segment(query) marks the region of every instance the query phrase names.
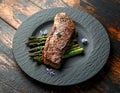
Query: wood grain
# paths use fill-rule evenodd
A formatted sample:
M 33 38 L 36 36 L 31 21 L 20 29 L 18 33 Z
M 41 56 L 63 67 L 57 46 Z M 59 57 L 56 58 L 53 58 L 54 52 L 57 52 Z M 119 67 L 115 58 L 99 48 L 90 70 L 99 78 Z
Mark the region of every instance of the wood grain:
M 2 2 L 0 2 L 0 17 L 10 24 L 12 24 L 10 25 L 17 29 L 19 26 L 26 18 L 40 10 L 41 9 L 28 0 L 9 0 L 11 1 L 7 0 L 2 0 Z
M 120 57 L 116 55 L 115 55 L 113 56 L 112 56 L 110 61 L 109 64 L 110 69 L 109 74 L 109 76 L 113 83 L 118 85 L 119 87 L 120 85 Z
M 23 73 L 16 64 L 15 60 L 13 56 L 12 49 L 12 45 L 13 37 L 15 33 L 15 30 L 12 28 L 10 26 L 0 19 L 0 93 L 37 93 L 37 91 L 41 92 L 42 93 L 43 89 L 42 91 L 41 85 L 40 87 L 38 83 L 37 85 L 35 81 L 34 81 Z
M 82 0 L 63 0 L 63 2 L 64 2 L 68 5 L 72 7 L 78 4 L 80 4 L 80 1 Z
M 0 17 L 4 20 L 3 22 L 0 18 L 0 93 L 119 93 L 120 89 L 120 51 L 119 53 L 120 47 L 120 18 L 120 0 L 0 0 Z M 21 71 L 16 64 L 12 54 L 12 46 L 13 34 L 14 36 L 16 29 L 15 31 L 12 27 L 16 28 L 17 29 L 22 22 L 29 16 L 42 9 L 44 9 L 54 7 L 73 7 L 87 12 L 91 14 L 99 20 L 106 28 L 110 37 L 111 43 L 111 54 L 108 61 L 106 65 L 96 76 L 89 80 L 84 83 L 78 85 L 63 89 L 62 88 L 58 89 L 57 88 L 55 89 L 44 86 L 43 88 L 41 84 L 39 84 L 31 79 L 22 72 Z
M 66 3 L 63 2 L 63 0 L 29 0 L 38 6 L 39 7 L 43 9 L 51 8 L 58 7 L 67 7 Z
M 116 30 L 118 29 L 112 26 L 109 26 L 108 24 L 107 29 L 109 32 L 110 37 L 115 39 L 119 41 L 120 41 L 120 30 Z

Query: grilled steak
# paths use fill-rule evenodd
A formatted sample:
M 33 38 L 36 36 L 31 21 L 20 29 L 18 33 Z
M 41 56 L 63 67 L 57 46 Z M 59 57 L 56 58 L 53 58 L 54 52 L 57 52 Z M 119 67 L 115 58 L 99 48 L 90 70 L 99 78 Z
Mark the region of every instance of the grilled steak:
M 44 64 L 48 65 L 54 68 L 59 69 L 61 66 L 61 62 L 62 56 L 64 53 L 66 49 L 66 48 L 70 42 L 71 38 L 75 31 L 75 26 L 71 19 L 70 19 L 66 13 L 60 13 L 56 14 L 56 15 L 54 19 L 54 23 L 52 28 L 50 32 L 46 41 L 44 49 L 42 55 L 42 59 L 44 62 Z

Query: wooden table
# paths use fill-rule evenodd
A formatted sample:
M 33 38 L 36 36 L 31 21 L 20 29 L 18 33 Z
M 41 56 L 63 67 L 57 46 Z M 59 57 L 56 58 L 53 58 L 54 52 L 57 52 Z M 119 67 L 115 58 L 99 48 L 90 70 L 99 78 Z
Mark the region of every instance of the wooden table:
M 0 0 L 0 93 L 120 93 L 120 0 Z M 62 88 L 55 87 L 55 88 L 45 85 L 43 85 L 35 81 L 21 71 L 21 70 L 17 65 L 13 56 L 12 49 L 12 43 L 14 35 L 17 29 L 22 22 L 27 18 L 33 14 L 44 9 L 48 8 L 52 8 L 53 7 L 73 7 L 84 11 L 87 12 L 95 17 L 104 25 L 107 30 L 110 37 L 111 45 L 111 50 L 109 58 L 106 64 L 100 72 L 95 76 L 89 80 L 81 84 L 80 84 L 73 86 Z

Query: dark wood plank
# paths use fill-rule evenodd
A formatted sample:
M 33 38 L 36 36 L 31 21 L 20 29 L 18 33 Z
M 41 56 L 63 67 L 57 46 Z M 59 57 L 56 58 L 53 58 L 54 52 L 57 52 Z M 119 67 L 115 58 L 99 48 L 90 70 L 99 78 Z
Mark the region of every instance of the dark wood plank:
M 79 85 L 78 84 L 78 88 L 81 88 L 82 91 L 89 93 L 119 93 L 120 89 L 119 84 L 118 86 L 117 83 L 120 84 L 118 83 L 119 79 L 115 77 L 120 77 L 116 75 L 119 75 L 119 70 L 116 74 L 115 76 L 115 72 L 117 71 L 113 70 L 113 68 L 119 69 L 117 67 L 113 67 L 113 65 L 111 66 L 110 64 L 113 62 L 110 58 L 109 61 L 99 73 L 95 76 L 89 80 Z M 115 80 L 115 78 L 117 82 L 116 84 L 115 82 L 112 81 Z M 118 57 L 115 59 L 119 59 L 119 57 Z M 116 58 L 112 58 L 112 59 L 116 60 L 114 59 Z M 113 77 L 113 80 L 112 78 L 110 77 Z
M 41 10 L 41 9 L 28 0 L 9 0 L 11 1 L 7 0 L 1 0 L 0 5 L 0 17 L 10 24 L 12 26 L 15 28 L 18 28 L 21 23 L 29 16 L 30 16 L 40 10 Z
M 72 7 L 78 4 L 80 4 L 80 1 L 82 0 L 29 0 L 32 1 L 34 3 L 39 7 L 44 9 L 48 8 L 59 7 Z
M 64 0 L 29 0 L 38 6 L 39 7 L 43 9 L 51 8 L 58 7 L 68 7 L 68 5 L 67 4 L 62 1 Z
M 42 93 L 43 91 L 43 90 L 39 84 L 38 84 L 34 81 L 33 83 L 33 79 L 32 79 L 26 75 L 20 70 L 15 61 L 12 53 L 12 45 L 13 37 L 15 33 L 15 30 L 12 28 L 10 26 L 0 19 L 0 91 L 3 91 L 0 93 L 20 93 L 18 92 L 23 93 L 37 93 L 41 92 Z
M 109 74 L 108 74 L 110 79 L 111 79 L 113 83 L 120 87 L 120 57 L 116 55 L 115 55 L 111 57 L 111 62 L 109 62 L 109 65 L 110 69 Z
M 112 37 L 120 41 L 119 35 L 120 31 L 120 26 L 119 21 L 120 23 L 120 17 L 119 19 L 120 15 L 120 4 L 119 0 L 109 0 L 109 2 L 106 0 L 102 0 L 98 1 L 100 0 L 93 1 L 95 0 L 81 0 L 80 4 L 75 5 L 74 7 L 79 8 L 77 9 L 82 9 L 87 12 L 91 14 L 97 18 L 106 28 L 107 29 L 110 36 L 111 37 Z M 113 15 L 114 13 L 114 17 Z
M 78 5 L 76 4 L 80 4 L 81 0 L 60 0 L 66 3 L 67 5 L 72 7 Z

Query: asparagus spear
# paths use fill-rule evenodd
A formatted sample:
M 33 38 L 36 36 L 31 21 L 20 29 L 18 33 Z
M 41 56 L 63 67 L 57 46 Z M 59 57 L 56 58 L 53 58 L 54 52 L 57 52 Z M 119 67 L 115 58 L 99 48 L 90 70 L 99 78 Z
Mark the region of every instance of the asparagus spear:
M 43 50 L 44 46 L 39 46 L 32 48 L 28 51 L 30 52 L 34 52 L 38 51 Z
M 36 39 L 29 40 L 26 44 L 31 47 L 32 45 L 35 46 L 33 45 L 38 45 L 39 46 L 40 42 L 41 43 L 45 44 L 46 38 L 40 38 L 40 41 L 38 38 L 34 38 Z M 70 41 L 73 43 L 77 43 L 77 38 L 74 38 Z M 39 44 L 38 44 L 38 43 L 39 43 Z
M 34 52 L 29 55 L 32 57 L 37 56 L 41 56 L 42 55 L 42 51 L 36 51 L 38 52 Z
M 83 53 L 84 49 L 82 48 L 77 48 L 79 49 L 75 49 L 63 55 L 62 59 L 63 57 L 63 59 L 71 57 L 79 54 Z M 41 60 L 41 56 L 35 56 L 34 55 L 33 60 L 39 63 L 43 63 L 42 58 Z
M 29 50 L 29 52 L 32 54 L 29 56 L 34 57 L 32 56 L 43 55 L 40 53 L 42 53 L 44 46 L 38 46 L 40 47 L 36 47 Z M 67 53 L 73 50 L 81 48 L 79 45 L 80 44 L 76 44 L 72 46 L 67 48 L 67 49 L 65 53 Z
M 65 54 L 66 54 L 74 50 L 80 49 L 82 47 L 78 46 L 76 47 L 74 47 L 66 50 Z
M 27 43 L 27 46 L 30 47 L 30 50 L 28 51 L 32 52 L 40 50 L 44 48 L 45 42 L 46 41 L 43 41 L 39 42 L 31 42 Z M 77 39 L 75 39 L 72 41 L 71 42 L 68 46 L 68 49 L 77 43 Z
M 39 42 L 44 41 L 45 43 L 46 39 L 47 38 L 39 38 L 41 39 L 35 38 L 37 39 L 30 40 L 26 43 L 29 44 L 35 42 Z
M 35 51 L 34 51 L 30 53 L 31 58 L 32 57 L 35 56 L 42 55 L 42 53 L 43 49 Z M 66 50 L 65 54 L 69 53 L 70 52 L 81 48 L 77 43 L 75 46 L 71 47 L 71 48 Z
M 40 40 L 44 38 L 45 39 L 48 37 L 46 36 L 38 37 L 32 36 L 28 38 L 30 39 L 28 40 L 36 40 L 34 39 Z
M 33 36 L 29 37 L 29 40 L 35 40 L 36 39 L 41 41 L 41 39 L 46 39 L 48 37 L 46 36 L 39 37 Z M 75 36 L 74 34 L 73 38 L 77 38 L 78 36 L 78 32 L 75 32 Z
M 31 41 L 33 42 L 29 42 L 28 41 L 27 46 L 30 47 L 30 51 L 36 51 L 38 48 L 38 50 L 42 48 L 41 47 L 43 48 L 45 44 L 45 41 L 37 42 L 35 42 Z M 71 47 L 77 43 L 77 39 L 73 39 L 69 45 L 68 46 L 69 49 Z
M 30 45 L 32 45 L 37 43 L 43 41 L 41 42 L 45 42 L 47 38 L 47 36 L 38 37 L 32 36 L 30 38 L 29 36 L 29 41 L 27 43 L 28 47 Z M 72 40 L 70 41 L 73 42 L 77 42 L 78 33 L 76 31 L 75 35 L 74 35 Z M 35 43 L 35 42 L 36 42 L 36 43 Z
M 38 38 L 34 36 L 30 36 L 32 37 L 29 37 L 29 40 L 27 44 L 30 48 L 29 52 L 31 52 L 30 56 L 31 56 L 33 60 L 38 62 L 39 63 L 43 63 L 43 61 L 41 59 L 42 53 L 42 49 L 43 51 L 44 46 L 47 36 L 42 37 Z M 62 58 L 70 58 L 68 57 L 74 56 L 78 54 L 83 53 L 84 49 L 79 46 L 79 44 L 77 44 L 77 41 L 78 33 L 74 33 L 76 34 L 74 35 L 72 40 L 69 46 L 68 46 L 66 51 Z
M 76 44 L 72 43 L 74 44 L 71 43 L 67 48 L 67 50 L 71 49 L 72 48 L 80 46 L 78 45 L 80 44 Z
M 41 42 L 34 42 L 26 44 L 30 47 L 30 48 L 40 46 L 42 46 L 46 43 L 43 41 Z
M 68 58 L 79 54 L 83 53 L 84 49 L 82 48 L 78 48 L 80 49 L 76 49 L 65 54 L 62 58 Z
M 29 52 L 34 52 L 38 51 L 43 50 L 44 46 L 35 46 L 37 47 L 30 48 Z M 79 44 L 74 44 L 76 45 L 73 44 L 69 44 L 71 45 L 67 47 L 67 51 L 68 50 L 75 47 L 79 47 Z
M 41 64 L 42 63 L 44 62 L 42 61 L 40 56 L 35 56 L 34 58 L 33 56 L 33 61 L 37 61 L 36 62 Z

